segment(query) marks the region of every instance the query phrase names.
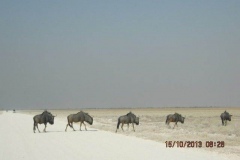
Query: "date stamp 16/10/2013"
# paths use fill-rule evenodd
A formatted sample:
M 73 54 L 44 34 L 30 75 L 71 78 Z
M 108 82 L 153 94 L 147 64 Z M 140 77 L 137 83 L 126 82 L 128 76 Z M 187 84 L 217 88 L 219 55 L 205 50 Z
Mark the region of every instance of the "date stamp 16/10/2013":
M 225 142 L 223 141 L 204 141 L 206 142 L 200 141 L 165 141 L 166 148 L 175 148 L 173 147 L 182 148 L 200 148 L 204 147 L 209 148 L 224 148 L 225 144 Z

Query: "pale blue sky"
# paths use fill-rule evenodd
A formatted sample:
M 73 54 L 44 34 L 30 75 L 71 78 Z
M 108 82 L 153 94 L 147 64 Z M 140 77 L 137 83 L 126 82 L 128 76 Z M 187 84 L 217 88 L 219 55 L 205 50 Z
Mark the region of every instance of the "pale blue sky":
M 0 2 L 0 108 L 85 108 L 92 107 L 96 108 L 109 107 L 157 107 L 180 106 L 240 106 L 240 0 L 232 0 L 168 1 L 143 1 L 139 0 L 133 1 L 115 1 L 109 0 L 97 1 L 59 1 L 29 1 L 6 0 Z

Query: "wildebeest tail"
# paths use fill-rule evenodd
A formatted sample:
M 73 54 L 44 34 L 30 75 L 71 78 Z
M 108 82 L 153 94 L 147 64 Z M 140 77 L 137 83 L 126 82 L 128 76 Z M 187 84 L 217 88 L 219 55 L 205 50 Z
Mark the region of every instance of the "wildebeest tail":
M 35 121 L 33 117 L 33 131 L 35 131 Z
M 168 116 L 167 116 L 165 124 L 167 124 L 168 118 Z
M 69 115 L 67 118 L 68 122 L 68 124 L 72 129 L 73 127 L 70 122 L 69 119 Z
M 119 129 L 120 122 L 120 118 L 119 120 L 118 118 L 117 129 Z

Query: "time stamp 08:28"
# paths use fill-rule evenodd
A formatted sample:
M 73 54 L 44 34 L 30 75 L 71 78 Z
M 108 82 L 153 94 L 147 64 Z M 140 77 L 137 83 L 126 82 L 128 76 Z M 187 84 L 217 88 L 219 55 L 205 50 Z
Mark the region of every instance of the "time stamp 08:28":
M 173 147 L 182 148 L 199 148 L 203 147 L 210 148 L 224 148 L 225 144 L 225 142 L 223 141 L 204 141 L 206 142 L 200 141 L 167 141 L 165 142 L 166 148 L 175 148 Z

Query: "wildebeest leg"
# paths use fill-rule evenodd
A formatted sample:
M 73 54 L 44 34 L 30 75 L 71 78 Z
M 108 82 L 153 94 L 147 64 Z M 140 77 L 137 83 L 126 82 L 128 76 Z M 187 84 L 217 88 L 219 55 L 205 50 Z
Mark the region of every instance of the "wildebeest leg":
M 67 128 L 69 124 L 67 124 L 66 126 L 65 133 L 67 130 Z
M 133 131 L 135 132 L 134 124 L 132 122 Z
M 74 126 L 73 128 L 73 123 L 71 123 L 71 125 L 74 131 L 75 131 Z
M 83 123 L 85 127 L 86 132 L 87 130 L 86 125 L 83 121 Z
M 173 129 L 175 128 L 176 124 L 175 122 Z
M 35 134 L 35 122 L 33 125 L 33 131 Z
M 40 131 L 38 127 L 38 124 L 36 124 L 36 126 L 40 134 Z
M 227 124 L 227 120 L 225 120 L 225 127 Z
M 45 125 L 45 127 L 43 131 L 43 132 L 47 132 L 46 131 L 47 124 L 43 124 Z
M 224 125 L 224 121 L 222 117 L 221 119 L 222 121 L 222 125 Z
M 129 124 L 127 124 L 128 126 L 128 131 L 129 129 Z
M 80 122 L 80 123 L 80 131 L 83 131 L 81 130 L 82 122 Z
M 123 131 L 124 131 L 123 128 L 124 123 L 123 122 L 121 126 L 122 130 Z
M 166 125 L 168 125 L 168 128 L 172 128 L 171 127 L 170 124 L 169 126 L 170 122 L 169 120 L 166 120 Z
M 169 125 L 170 122 L 168 120 L 166 124 Z

